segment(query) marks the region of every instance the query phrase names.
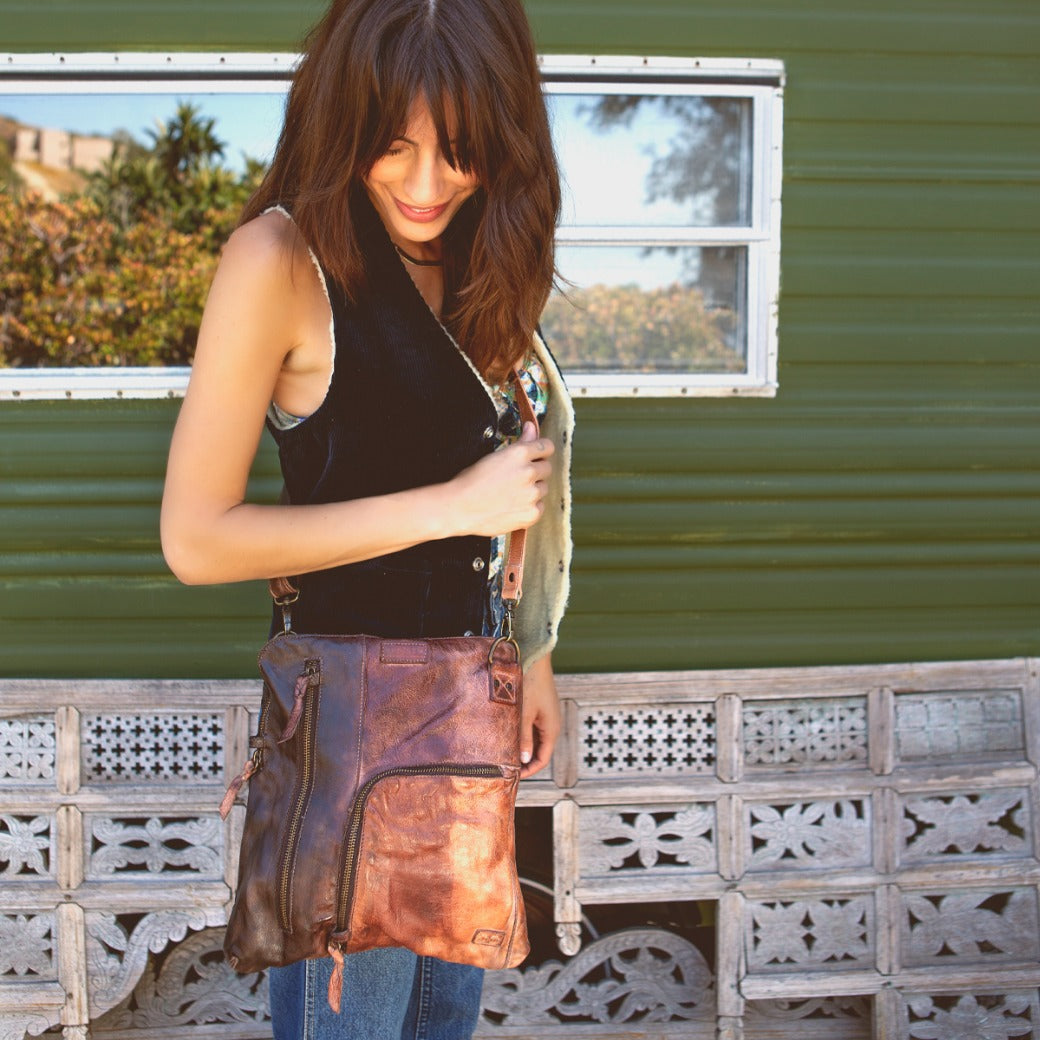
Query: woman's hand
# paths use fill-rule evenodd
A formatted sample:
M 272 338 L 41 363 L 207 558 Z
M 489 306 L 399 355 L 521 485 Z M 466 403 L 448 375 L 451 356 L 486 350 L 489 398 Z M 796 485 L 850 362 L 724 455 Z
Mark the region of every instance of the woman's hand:
M 521 778 L 530 777 L 548 765 L 561 728 L 561 713 L 550 656 L 547 654 L 530 666 L 524 674 L 521 731 Z
M 464 470 L 448 484 L 448 504 L 454 516 L 448 525 L 459 533 L 490 537 L 529 527 L 538 520 L 544 509 L 544 499 L 552 469 L 550 459 L 556 448 L 548 438 L 538 436 L 533 423 L 527 422 L 524 426 L 519 440 L 496 451 Z

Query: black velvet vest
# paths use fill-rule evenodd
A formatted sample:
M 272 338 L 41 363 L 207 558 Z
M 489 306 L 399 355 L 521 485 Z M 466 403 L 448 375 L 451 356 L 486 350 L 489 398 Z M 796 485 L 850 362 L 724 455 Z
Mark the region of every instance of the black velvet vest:
M 403 266 L 367 196 L 354 203 L 355 220 L 368 271 L 368 287 L 355 305 L 347 301 L 341 288 L 325 273 L 334 322 L 334 370 L 328 394 L 319 409 L 299 425 L 283 432 L 268 424 L 276 441 L 289 500 L 295 504 L 324 503 L 378 495 L 446 481 L 500 444 L 497 412 L 483 384 L 425 303 Z M 293 630 L 304 633 L 364 633 L 386 637 L 442 636 L 481 632 L 487 595 L 488 537 L 468 536 L 432 541 L 369 561 L 299 576 L 300 599 L 293 609 Z

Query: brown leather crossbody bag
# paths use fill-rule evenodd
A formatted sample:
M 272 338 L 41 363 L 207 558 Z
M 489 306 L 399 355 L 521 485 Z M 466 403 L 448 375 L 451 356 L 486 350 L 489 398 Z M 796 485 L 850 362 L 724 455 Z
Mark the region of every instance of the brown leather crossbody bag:
M 270 583 L 284 614 L 284 630 L 265 644 L 258 658 L 264 684 L 258 732 L 250 741 L 252 756 L 229 788 L 220 811 L 226 817 L 242 784 L 250 782 L 237 889 L 223 948 L 234 968 L 244 973 L 329 954 L 337 961 L 328 992 L 331 1007 L 340 1010 L 343 955 L 381 946 L 401 946 L 420 954 L 487 968 L 516 967 L 528 953 L 526 919 L 515 862 L 514 813 L 520 769 L 519 745 L 522 693 L 520 650 L 512 634 L 512 613 L 521 593 L 525 531 L 513 532 L 502 580 L 507 625 L 500 638 L 471 636 L 425 639 L 386 639 L 365 635 L 305 635 L 291 630 L 291 606 L 297 591 L 282 578 Z M 517 398 L 525 421 L 535 420 L 527 395 L 517 380 Z

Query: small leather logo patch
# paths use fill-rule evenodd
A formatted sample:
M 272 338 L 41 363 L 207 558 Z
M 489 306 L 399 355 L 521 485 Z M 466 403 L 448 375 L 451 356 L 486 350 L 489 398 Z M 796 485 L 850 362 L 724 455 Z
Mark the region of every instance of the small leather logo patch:
M 478 929 L 474 934 L 471 942 L 478 945 L 498 947 L 502 945 L 505 939 L 505 932 L 488 929 Z
M 490 699 L 495 702 L 512 705 L 517 704 L 519 691 L 522 680 L 522 674 L 520 668 L 514 665 L 494 667 L 491 672 Z
M 383 640 L 380 645 L 380 662 L 386 664 L 405 664 L 410 665 L 423 664 L 427 663 L 429 648 L 425 641 L 407 640 Z

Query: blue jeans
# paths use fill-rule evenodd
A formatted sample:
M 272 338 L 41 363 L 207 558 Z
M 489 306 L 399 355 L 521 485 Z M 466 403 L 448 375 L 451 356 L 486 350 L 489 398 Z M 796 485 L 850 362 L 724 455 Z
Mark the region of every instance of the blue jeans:
M 482 969 L 420 956 L 401 948 L 380 948 L 346 956 L 344 963 L 342 1012 L 336 1015 L 327 1004 L 328 985 L 333 966 L 331 958 L 311 959 L 268 971 L 274 1040 L 469 1040 L 477 1024 L 484 973 Z

